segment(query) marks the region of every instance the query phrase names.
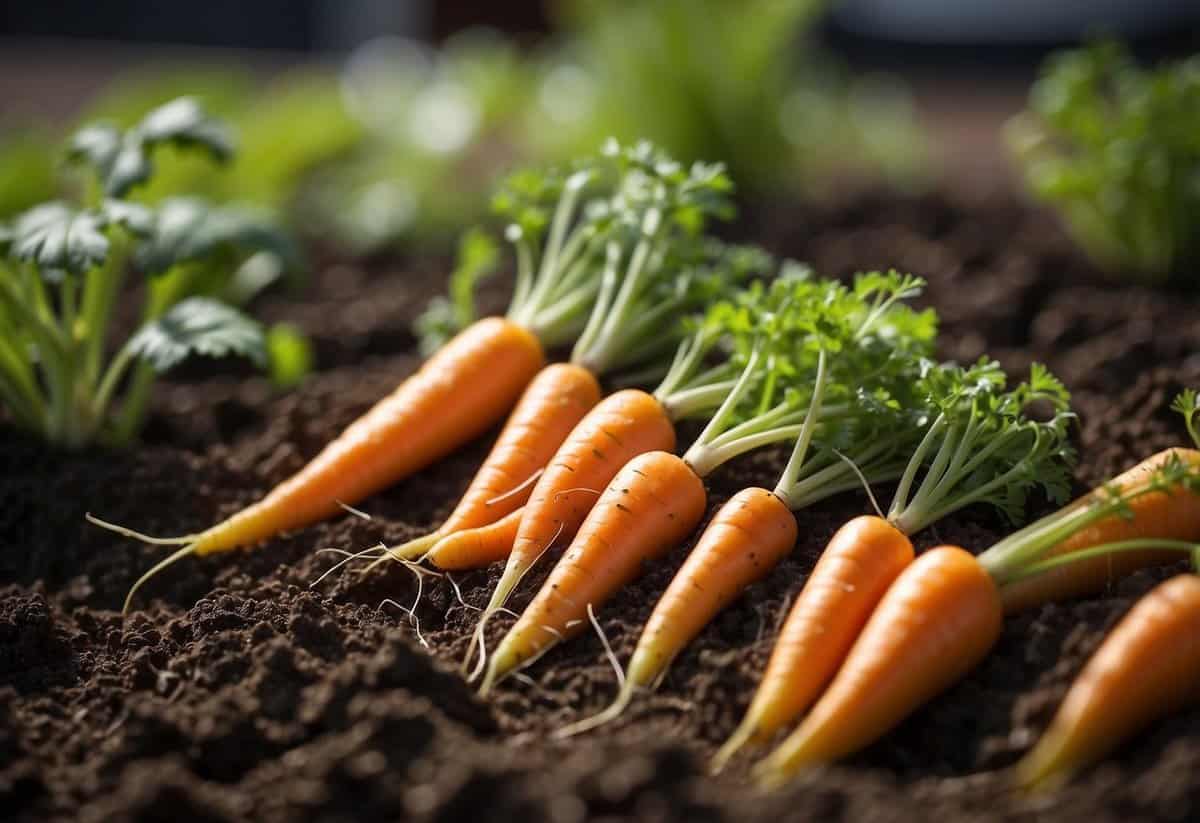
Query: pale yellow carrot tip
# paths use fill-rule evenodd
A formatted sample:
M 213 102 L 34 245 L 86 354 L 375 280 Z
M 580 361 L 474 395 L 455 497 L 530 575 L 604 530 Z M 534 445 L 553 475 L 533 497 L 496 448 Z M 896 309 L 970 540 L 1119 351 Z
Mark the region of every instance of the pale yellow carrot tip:
M 556 739 L 563 739 L 594 729 L 615 719 L 625 711 L 632 701 L 636 688 L 632 681 L 626 681 L 614 702 L 601 712 L 561 728 L 552 733 L 552 737 Z
M 150 579 L 179 560 L 195 552 L 195 543 L 189 543 L 157 563 L 137 579 L 126 596 L 122 609 L 122 617 L 126 617 L 134 596 L 139 589 Z
M 753 723 L 743 722 L 715 754 L 710 764 L 709 773 L 715 775 L 722 772 L 734 755 L 744 747 L 755 736 L 755 727 Z
M 1030 792 L 1043 792 L 1056 788 L 1066 781 L 1072 770 L 1059 762 L 1058 752 L 1051 750 L 1044 739 L 1029 752 L 1014 768 L 1014 783 L 1019 789 Z
M 167 538 L 150 536 L 126 527 L 106 521 L 87 512 L 84 518 L 92 524 L 107 530 L 149 545 L 169 546 L 187 544 L 195 542 L 200 535 L 194 534 Z

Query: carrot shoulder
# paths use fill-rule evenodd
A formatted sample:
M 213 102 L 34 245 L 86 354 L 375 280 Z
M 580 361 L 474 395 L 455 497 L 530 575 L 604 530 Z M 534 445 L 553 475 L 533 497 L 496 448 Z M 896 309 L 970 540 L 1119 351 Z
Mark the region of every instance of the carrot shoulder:
M 1132 499 L 1128 505 L 1132 518 L 1115 514 L 1073 534 L 1044 557 L 1049 558 L 1109 543 L 1140 538 L 1151 538 L 1194 541 L 1200 539 L 1200 497 L 1181 489 L 1171 492 L 1156 492 Z M 1114 580 L 1143 567 L 1171 562 L 1180 558 L 1177 551 L 1148 549 L 1140 551 L 1085 558 L 1003 586 L 1000 590 L 1006 613 L 1014 613 L 1050 602 L 1068 599 L 1101 590 Z M 1112 480 L 1107 486 L 1122 492 L 1133 491 L 1174 457 L 1193 467 L 1200 467 L 1200 450 L 1173 448 L 1157 453 Z M 1098 489 L 1074 501 L 1072 508 L 1088 505 L 1105 489 Z
M 535 659 L 559 641 L 578 633 L 585 627 L 589 608 L 596 608 L 638 575 L 644 563 L 677 546 L 691 531 L 702 516 L 707 500 L 702 482 L 685 462 L 669 452 L 656 451 L 639 455 L 625 465 L 588 516 L 576 536 L 529 606 L 506 636 L 490 660 L 481 692 L 486 693 L 499 678 Z
M 929 550 L 908 566 L 888 589 L 830 685 L 800 726 L 755 771 L 763 783 L 774 784 L 805 768 L 837 760 L 874 742 L 919 706 L 958 680 L 987 654 L 1000 635 L 1003 614 L 999 597 L 990 574 L 972 555 L 959 547 L 943 546 Z
M 1104 756 L 1152 721 L 1200 698 L 1200 577 L 1186 573 L 1163 582 L 1135 604 L 1092 657 L 1072 685 L 1044 737 L 1017 766 L 1017 782 L 1028 787 L 1054 784 Z

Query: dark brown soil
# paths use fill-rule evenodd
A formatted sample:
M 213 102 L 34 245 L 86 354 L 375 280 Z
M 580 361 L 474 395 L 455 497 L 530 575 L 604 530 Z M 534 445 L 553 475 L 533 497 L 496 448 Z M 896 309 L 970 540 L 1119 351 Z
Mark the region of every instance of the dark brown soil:
M 677 662 L 660 690 L 605 730 L 565 743 L 550 742 L 547 732 L 608 702 L 615 682 L 597 637 L 588 636 L 561 647 L 483 704 L 455 673 L 472 619 L 446 581 L 427 580 L 418 611 L 423 649 L 410 619 L 386 598 L 408 605 L 416 593 L 413 578 L 398 568 L 362 581 L 343 575 L 309 586 L 336 558 L 317 547 L 360 548 L 417 535 L 444 516 L 488 446 L 484 441 L 363 504 L 370 522 L 349 515 L 245 554 L 185 561 L 149 585 L 141 609 L 123 623 L 116 610 L 132 580 L 160 553 L 84 524 L 85 510 L 154 534 L 193 532 L 246 504 L 289 473 L 417 365 L 408 323 L 438 283 L 438 266 L 324 266 L 304 298 L 274 297 L 261 307 L 266 318 L 296 321 L 316 338 L 321 370 L 298 391 L 281 396 L 260 378 L 205 372 L 163 386 L 145 445 L 126 454 L 58 454 L 7 428 L 0 428 L 0 622 L 0 807 L 5 818 L 24 820 L 345 820 L 358 819 L 582 821 L 613 820 L 930 819 L 1187 820 L 1200 813 L 1200 710 L 1176 715 L 1058 793 L 1028 799 L 1008 791 L 1004 769 L 1032 743 L 1089 652 L 1135 597 L 1171 570 L 1140 573 L 1099 598 L 1058 606 L 1009 622 L 994 654 L 968 678 L 851 762 L 805 776 L 783 792 L 757 795 L 738 769 L 717 779 L 704 776 L 701 764 L 739 719 L 786 605 L 836 526 L 865 507 L 861 496 L 848 495 L 799 515 L 802 538 L 790 559 L 711 625 Z M 1070 247 L 1051 221 L 1000 192 L 959 191 L 913 198 L 860 193 L 820 208 L 766 208 L 746 214 L 742 232 L 837 275 L 876 265 L 910 269 L 930 278 L 929 300 L 945 317 L 944 355 L 968 359 L 989 351 L 1016 373 L 1038 358 L 1057 370 L 1075 394 L 1079 411 L 1080 488 L 1184 437 L 1166 402 L 1183 384 L 1200 385 L 1200 323 L 1195 299 L 1104 282 Z M 687 551 L 683 546 L 603 609 L 599 621 L 624 660 L 657 594 Z M 945 540 L 983 549 L 1004 531 L 991 511 L 967 511 L 920 536 L 921 547 Z M 776 453 L 728 466 L 710 484 L 713 507 L 745 483 L 768 483 L 782 465 Z M 479 606 L 495 571 L 458 576 L 465 602 Z

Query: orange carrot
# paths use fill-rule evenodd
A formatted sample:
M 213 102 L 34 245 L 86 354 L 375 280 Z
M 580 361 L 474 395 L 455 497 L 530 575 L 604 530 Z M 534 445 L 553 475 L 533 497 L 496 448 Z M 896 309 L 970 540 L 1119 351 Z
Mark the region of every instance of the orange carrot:
M 900 574 L 878 605 L 827 690 L 800 726 L 754 771 L 762 784 L 777 784 L 806 767 L 827 763 L 859 750 L 887 732 L 920 705 L 955 682 L 983 658 L 999 638 L 1003 615 L 998 591 L 988 571 L 971 554 L 958 547 L 942 546 L 924 553 Z
M 622 687 L 615 702 L 604 711 L 560 731 L 562 736 L 581 732 L 604 723 L 620 714 L 630 702 L 636 690 L 655 687 L 675 656 L 721 611 L 740 595 L 745 588 L 768 573 L 794 546 L 797 532 L 795 518 L 790 509 L 772 492 L 761 488 L 747 488 L 737 493 L 718 510 L 657 604 L 644 628 L 629 664 Z
M 796 527 L 792 511 L 867 480 L 897 477 L 901 469 L 891 455 L 921 433 L 915 417 L 890 406 L 852 413 L 840 403 L 862 390 L 862 381 L 848 378 L 858 357 L 891 349 L 891 377 L 916 378 L 917 358 L 903 359 L 898 352 L 926 351 L 926 324 L 908 327 L 899 318 L 914 319 L 910 308 L 898 302 L 919 293 L 922 280 L 894 273 L 859 275 L 852 290 L 832 281 L 780 278 L 745 326 L 765 335 L 772 328 L 779 333 L 756 339 L 741 375 L 683 459 L 700 478 L 736 455 L 782 440 L 795 440 L 791 456 L 774 491 L 757 488 L 742 490 L 716 515 L 658 603 L 641 636 L 616 699 L 605 711 L 558 731 L 563 736 L 593 728 L 620 715 L 638 689 L 653 688 L 678 653 L 746 587 L 769 571 L 794 546 Z M 823 435 L 837 440 L 852 457 L 824 448 L 808 454 L 819 425 Z M 797 343 L 795 329 L 806 329 L 805 343 Z M 920 331 L 897 331 L 897 326 Z
M 530 494 L 537 477 L 573 428 L 601 398 L 599 382 L 588 369 L 570 363 L 556 363 L 542 369 L 524 392 L 485 461 L 475 475 L 459 503 L 444 524 L 430 534 L 389 550 L 393 557 L 416 559 L 447 535 L 492 524 L 524 505 Z
M 914 552 L 910 539 L 881 517 L 860 515 L 839 529 L 827 546 L 788 615 L 777 640 L 761 682 L 740 726 L 716 754 L 713 767 L 718 770 L 745 744 L 762 745 L 808 710 L 837 672 L 862 629 L 889 587 L 913 560 Z
M 629 388 L 610 395 L 593 408 L 575 428 L 552 459 L 531 493 L 503 573 L 477 625 L 476 640 L 480 640 L 487 621 L 506 601 L 522 577 L 554 543 L 571 541 L 604 489 L 628 461 L 639 455 L 656 450 L 672 451 L 676 442 L 674 427 L 662 405 L 649 393 Z
M 394 391 L 348 427 L 299 472 L 276 487 L 267 496 L 202 533 L 160 542 L 186 544 L 136 581 L 126 598 L 125 611 L 142 584 L 163 568 L 187 555 L 202 555 L 251 546 L 284 531 L 300 528 L 339 513 L 343 504 L 350 505 L 445 456 L 492 426 L 512 405 L 543 364 L 542 345 L 532 333 L 508 320 L 496 317 L 479 320 L 459 334 Z
M 1129 504 L 1130 517 L 1116 513 L 1073 534 L 1044 557 L 1051 557 L 1075 552 L 1103 544 L 1138 538 L 1156 538 L 1190 541 L 1200 540 L 1200 506 L 1195 495 L 1182 491 L 1158 491 L 1132 499 Z M 1003 586 L 1000 590 L 1006 613 L 1010 614 L 1054 601 L 1068 599 L 1100 590 L 1113 581 L 1138 569 L 1178 560 L 1178 552 L 1158 549 L 1088 557 Z M 1173 457 L 1190 466 L 1200 468 L 1200 451 L 1174 447 L 1155 454 L 1051 517 L 1082 509 L 1113 490 L 1127 492 L 1136 490 Z M 1040 525 L 1040 521 L 1027 528 L 1026 533 Z
M 1078 769 L 1094 763 L 1152 721 L 1200 698 L 1200 578 L 1186 573 L 1167 580 L 1138 601 L 1107 638 L 1072 685 L 1045 735 L 1016 768 L 1017 781 L 1025 787 L 1046 786 L 1062 782 Z
M 586 518 L 578 534 L 541 589 L 491 657 L 480 692 L 485 695 L 500 678 L 534 660 L 559 641 L 575 635 L 585 627 L 591 609 L 602 605 L 609 597 L 637 576 L 645 563 L 678 546 L 704 514 L 706 499 L 703 483 L 682 459 L 666 451 L 654 451 L 637 456 L 626 464 Z
M 510 552 L 524 513 L 524 506 L 487 525 L 458 531 L 444 537 L 425 555 L 425 559 L 441 569 L 450 571 L 478 568 L 506 558 Z

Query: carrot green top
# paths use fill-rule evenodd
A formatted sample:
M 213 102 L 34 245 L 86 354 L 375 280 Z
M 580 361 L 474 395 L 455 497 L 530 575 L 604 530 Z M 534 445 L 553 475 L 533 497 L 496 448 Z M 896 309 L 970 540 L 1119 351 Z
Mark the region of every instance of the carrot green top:
M 772 443 L 797 441 L 797 453 L 787 473 L 793 483 L 820 420 L 846 420 L 864 414 L 858 396 L 891 383 L 930 349 L 937 324 L 933 312 L 915 312 L 902 302 L 919 293 L 923 281 L 893 272 L 862 274 L 850 288 L 836 281 L 815 278 L 807 268 L 787 262 L 782 273 L 769 287 L 756 283 L 710 309 L 678 351 L 673 365 L 655 393 L 673 418 L 707 417 L 707 425 L 684 457 L 702 477 L 736 456 Z
M 684 332 L 680 318 L 723 290 L 725 285 L 764 269 L 767 258 L 762 252 L 726 248 L 705 234 L 710 220 L 730 216 L 732 184 L 720 164 L 695 164 L 687 169 L 645 141 L 628 147 L 611 140 L 596 157 L 588 159 L 570 173 L 523 171 L 509 177 L 494 199 L 494 209 L 510 221 L 506 233 L 516 252 L 517 278 L 508 317 L 533 332 L 549 347 L 575 342 L 571 360 L 600 375 L 648 365 L 670 353 Z
M 887 519 L 901 531 L 909 535 L 972 503 L 991 503 L 1015 523 L 1023 519 L 1026 497 L 1033 488 L 1041 486 L 1052 500 L 1063 501 L 1069 492 L 1069 472 L 1075 456 L 1068 442 L 1068 428 L 1075 415 L 1069 409 L 1069 393 L 1047 369 L 1034 363 L 1028 380 L 1006 391 L 1006 376 L 996 362 L 982 359 L 972 366 L 926 364 L 919 384 L 926 421 L 924 433 L 900 479 Z M 1046 420 L 1033 416 L 1044 411 Z

